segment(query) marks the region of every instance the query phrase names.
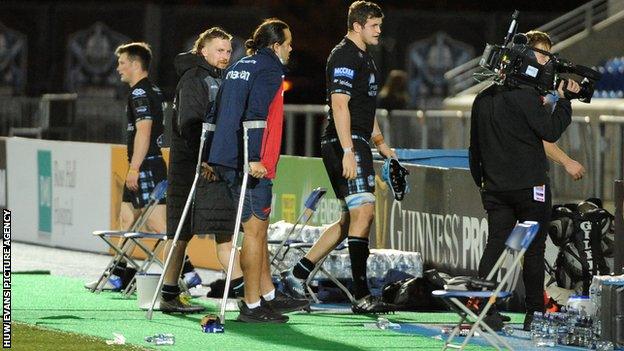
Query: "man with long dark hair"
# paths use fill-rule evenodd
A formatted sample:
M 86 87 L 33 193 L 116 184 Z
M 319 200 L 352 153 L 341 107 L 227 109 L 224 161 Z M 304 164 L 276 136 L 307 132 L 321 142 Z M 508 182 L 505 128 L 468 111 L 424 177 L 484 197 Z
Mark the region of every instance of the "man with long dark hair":
M 244 281 L 244 300 L 239 304 L 240 313 L 237 319 L 244 322 L 263 322 L 284 323 L 289 319 L 283 313 L 299 310 L 308 307 L 308 300 L 294 300 L 276 291 L 271 279 L 268 253 L 267 236 L 272 195 L 272 180 L 275 175 L 281 147 L 283 116 L 283 86 L 284 68 L 290 56 L 292 39 L 290 30 L 287 24 L 277 19 L 267 19 L 254 32 L 253 37 L 246 42 L 249 56 L 243 58 L 228 69 L 221 87 L 214 114 L 216 125 L 210 152 L 209 163 L 213 166 L 216 176 L 228 183 L 233 198 L 238 200 L 241 191 L 244 160 L 242 133 L 242 123 L 248 121 L 266 121 L 266 127 L 250 130 L 248 148 L 249 173 L 252 177 L 245 191 L 242 216 L 244 235 L 241 253 L 241 263 Z

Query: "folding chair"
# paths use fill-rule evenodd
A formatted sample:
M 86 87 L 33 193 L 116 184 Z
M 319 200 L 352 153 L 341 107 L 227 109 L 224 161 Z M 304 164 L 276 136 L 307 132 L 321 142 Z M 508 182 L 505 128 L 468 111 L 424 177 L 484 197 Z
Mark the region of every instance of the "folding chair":
M 317 187 L 308 196 L 304 204 L 304 209 L 293 226 L 282 240 L 268 240 L 268 245 L 276 245 L 277 249 L 271 255 L 270 264 L 274 271 L 278 276 L 280 271 L 290 268 L 285 265 L 284 261 L 290 248 L 290 244 L 303 242 L 299 240 L 292 239 L 293 235 L 297 230 L 297 227 L 300 223 L 299 233 L 303 230 L 312 217 L 321 198 L 325 195 L 327 190 L 325 188 Z
M 539 230 L 539 223 L 531 221 L 526 221 L 516 224 L 506 242 L 506 248 L 484 281 L 480 279 L 466 279 L 469 285 L 479 288 L 496 288 L 492 290 L 450 290 L 446 285 L 444 290 L 437 290 L 432 292 L 433 296 L 441 298 L 452 310 L 459 314 L 460 319 L 446 341 L 443 350 L 450 348 L 463 350 L 476 332 L 483 336 L 493 347 L 500 351 L 500 345 L 510 350 L 514 349 L 502 338 L 486 324 L 483 320 L 489 310 L 498 298 L 506 298 L 511 296 L 511 292 L 501 291 L 512 275 L 514 269 L 508 269 L 506 273 L 498 285 L 491 281 L 496 273 L 504 263 L 508 256 L 517 253 L 512 264 L 512 268 L 518 266 L 523 256 Z M 460 299 L 472 297 L 487 299 L 486 304 L 479 315 L 470 310 Z M 462 324 L 470 319 L 474 321 L 462 344 L 452 344 L 453 339 L 459 334 Z
M 168 183 L 164 180 L 156 185 L 149 198 L 148 202 L 139 216 L 127 231 L 120 230 L 94 231 L 93 235 L 102 239 L 114 252 L 113 257 L 108 264 L 99 277 L 96 284 L 91 290 L 93 292 L 101 292 L 106 282 L 114 270 L 124 258 L 138 272 L 150 267 L 151 263 L 146 265 L 146 261 L 141 265 L 134 260 L 131 255 L 135 245 L 147 254 L 148 259 L 153 260 L 158 258 L 154 255 L 149 255 L 157 249 L 162 240 L 157 240 L 156 244 L 150 249 L 138 240 L 141 234 L 148 234 L 146 233 L 140 233 L 139 229 L 143 227 L 154 210 L 159 201 L 165 196 Z M 119 239 L 118 243 L 113 242 L 113 238 Z
M 147 272 L 153 263 L 157 263 L 161 268 L 165 266 L 158 256 L 168 238 L 167 234 L 155 233 L 133 232 L 124 234 L 124 238 L 134 242 L 144 253 L 146 257 L 139 269 L 137 269 L 137 273 L 143 273 Z M 136 288 L 136 273 L 122 293 L 127 297 L 133 294 Z M 151 249 L 140 241 L 144 239 L 151 239 L 156 241 L 153 247 Z M 183 291 L 187 291 L 187 288 L 185 284 L 180 285 Z M 183 284 L 183 279 L 181 279 L 181 280 Z
M 315 267 L 310 273 L 304 284 L 307 292 L 311 296 L 315 303 L 321 303 L 317 296 L 312 289 L 312 283 L 315 279 L 316 274 L 319 272 L 323 273 L 327 278 L 331 281 L 342 291 L 343 291 L 352 304 L 356 301 L 351 293 L 339 280 L 323 267 L 324 263 L 329 256 L 329 254 L 324 257 L 317 263 Z M 307 251 L 304 249 L 309 249 L 314 245 L 311 243 L 294 243 L 289 246 L 291 247 L 300 250 L 304 256 Z M 331 252 L 341 251 L 348 247 L 345 243 L 341 243 Z
M 298 232 L 301 233 L 313 215 L 320 200 L 326 193 L 326 189 L 319 187 L 311 192 L 305 202 L 304 206 L 304 210 L 293 226 L 282 240 L 269 240 L 268 243 L 278 247 L 272 254 L 270 262 L 274 274 L 279 276 L 279 272 L 292 268 L 284 263 L 287 256 L 291 249 L 298 250 L 303 256 L 315 244 L 306 242 L 293 238 L 299 224 L 303 224 L 299 227 Z M 330 256 L 328 255 L 318 262 L 304 283 L 306 290 L 316 304 L 321 302 L 311 288 L 311 284 L 318 272 L 322 273 L 344 292 L 351 302 L 355 301 L 354 297 L 344 285 L 328 271 L 323 266 L 324 262 Z M 341 244 L 333 250 L 338 251 L 345 249 L 347 245 Z

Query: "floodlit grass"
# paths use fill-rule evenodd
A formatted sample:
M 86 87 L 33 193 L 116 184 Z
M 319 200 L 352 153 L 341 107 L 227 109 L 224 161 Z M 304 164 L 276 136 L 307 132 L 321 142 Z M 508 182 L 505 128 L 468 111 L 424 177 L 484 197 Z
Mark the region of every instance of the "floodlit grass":
M 82 350 L 97 351 L 101 350 L 112 351 L 133 351 L 148 350 L 150 349 L 129 345 L 107 345 L 104 339 L 71 333 L 46 329 L 26 324 L 12 322 L 12 349 L 19 350 L 35 350 L 39 351 L 50 350 Z

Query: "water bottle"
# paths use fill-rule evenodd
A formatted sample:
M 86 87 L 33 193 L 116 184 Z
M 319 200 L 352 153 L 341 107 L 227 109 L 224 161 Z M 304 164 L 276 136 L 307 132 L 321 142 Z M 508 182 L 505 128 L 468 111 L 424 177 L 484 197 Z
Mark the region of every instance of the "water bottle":
M 571 295 L 566 304 L 568 308 L 572 308 L 581 311 L 579 312 L 583 315 L 591 316 L 595 315 L 595 304 L 591 301 L 589 296 L 583 296 Z
M 367 273 L 369 277 L 378 278 L 379 278 L 377 274 L 377 267 L 378 265 L 376 255 L 377 257 L 377 253 L 371 252 L 367 260 Z
M 337 266 L 339 271 L 339 275 L 338 276 L 342 279 L 350 278 L 351 276 L 351 264 L 349 254 L 340 254 L 338 257 L 339 262 Z
M 543 322 L 543 314 L 540 312 L 535 311 L 533 315 L 533 319 L 531 323 L 530 328 L 531 339 L 533 340 L 538 337 L 538 336 L 541 332 L 541 326 Z
M 568 335 L 569 329 L 568 331 L 568 326 L 565 322 L 565 318 L 566 317 L 562 316 L 559 318 L 557 318 L 557 344 L 564 345 L 568 345 L 569 343 Z
M 591 302 L 594 306 L 595 308 L 594 315 L 600 315 L 600 296 L 601 282 L 602 278 L 599 276 L 593 276 L 591 284 L 589 290 L 589 297 Z
M 414 276 L 417 277 L 423 277 L 423 266 L 421 254 L 418 252 L 413 252 L 411 256 L 412 266 L 413 264 L 414 270 Z
M 332 254 L 330 254 L 328 258 L 325 260 L 323 264 L 323 268 L 329 272 L 333 276 L 337 277 L 337 269 L 336 264 L 337 266 L 336 259 L 336 255 Z
M 600 340 L 601 341 L 597 341 L 595 345 L 596 347 L 594 348 L 598 351 L 612 351 L 614 350 L 614 346 L 612 342 L 608 341 L 604 341 Z
M 164 334 L 160 333 L 162 334 L 156 334 L 152 336 L 149 336 L 145 337 L 145 341 L 152 344 L 159 345 L 174 345 L 175 343 L 175 338 L 173 334 Z
M 399 329 L 401 328 L 399 324 L 393 323 L 391 322 L 387 319 L 379 316 L 376 322 L 376 326 L 380 329 L 384 330 L 389 329 Z
M 537 347 L 554 347 L 555 345 L 554 329 L 549 315 L 548 315 L 543 318 L 541 325 L 541 327 L 536 333 L 535 337 L 532 337 L 534 345 Z
M 394 269 L 413 275 L 412 272 L 412 267 L 410 263 L 408 253 L 402 253 L 404 254 L 398 256 L 396 260 L 394 265 Z

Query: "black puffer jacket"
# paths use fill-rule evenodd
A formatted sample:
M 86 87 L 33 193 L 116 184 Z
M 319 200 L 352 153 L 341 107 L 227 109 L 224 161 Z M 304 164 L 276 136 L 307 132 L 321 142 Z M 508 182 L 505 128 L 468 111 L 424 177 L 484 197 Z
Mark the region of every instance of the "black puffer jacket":
M 182 53 L 175 58 L 174 65 L 179 78 L 174 101 L 168 180 L 169 184 L 167 192 L 167 231 L 171 236 L 175 233 L 194 178 L 198 157 L 202 124 L 216 97 L 221 81 L 221 70 L 210 65 L 200 56 L 190 53 Z M 181 232 L 181 240 L 189 240 L 191 234 L 232 234 L 235 210 L 225 182 L 208 182 L 200 177 L 193 204 Z

